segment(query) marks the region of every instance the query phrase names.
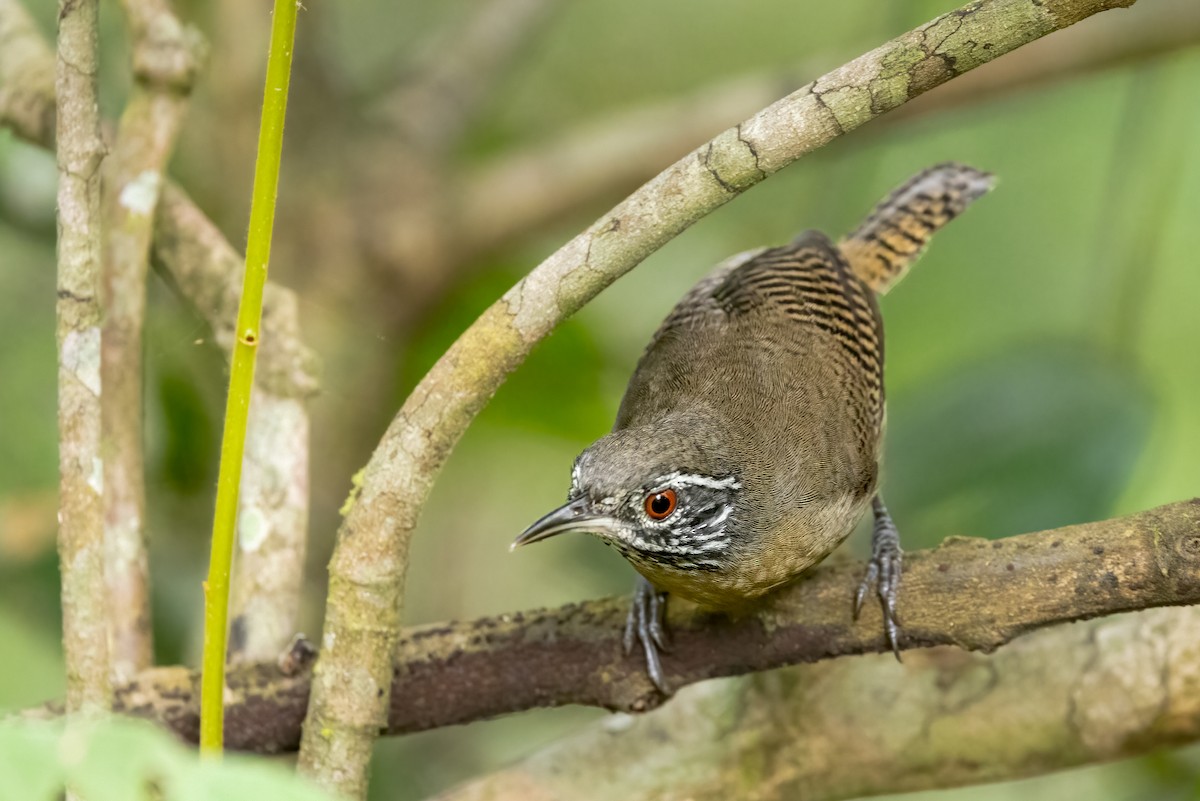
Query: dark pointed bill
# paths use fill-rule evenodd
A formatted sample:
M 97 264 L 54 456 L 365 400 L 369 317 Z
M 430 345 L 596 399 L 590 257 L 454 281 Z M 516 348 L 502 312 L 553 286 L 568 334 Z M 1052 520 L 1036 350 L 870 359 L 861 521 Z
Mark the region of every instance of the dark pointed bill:
M 543 540 L 559 534 L 572 531 L 602 534 L 617 529 L 619 522 L 608 516 L 595 514 L 590 510 L 587 498 L 581 498 L 564 505 L 540 518 L 515 539 L 509 550 L 525 545 Z

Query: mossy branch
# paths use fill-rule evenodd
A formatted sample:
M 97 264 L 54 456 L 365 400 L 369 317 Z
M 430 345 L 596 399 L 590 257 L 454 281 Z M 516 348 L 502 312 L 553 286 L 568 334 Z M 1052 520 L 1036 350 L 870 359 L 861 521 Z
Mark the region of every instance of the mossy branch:
M 399 635 L 401 604 L 410 537 L 435 476 L 465 429 L 508 374 L 547 333 L 594 296 L 694 222 L 795 160 L 938 85 L 1027 43 L 1106 9 L 1133 4 L 1131 0 L 978 0 L 904 34 L 803 87 L 707 143 L 661 173 L 536 268 L 475 322 L 422 380 L 393 421 L 366 467 L 362 490 L 340 528 L 331 564 L 323 643 L 300 758 L 301 770 L 332 791 L 354 798 L 365 797 L 368 766 L 376 733 L 384 726 L 390 700 L 392 659 Z

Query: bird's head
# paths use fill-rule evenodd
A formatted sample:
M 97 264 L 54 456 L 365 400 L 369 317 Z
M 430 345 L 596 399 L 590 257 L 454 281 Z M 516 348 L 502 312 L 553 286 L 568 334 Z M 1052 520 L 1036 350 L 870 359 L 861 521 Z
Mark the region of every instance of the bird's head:
M 630 560 L 673 570 L 720 571 L 732 555 L 732 534 L 735 530 L 741 481 L 718 445 L 696 441 L 674 426 L 656 425 L 619 430 L 595 442 L 576 459 L 567 503 L 539 519 L 515 540 L 513 548 L 570 531 L 591 533 L 614 547 Z

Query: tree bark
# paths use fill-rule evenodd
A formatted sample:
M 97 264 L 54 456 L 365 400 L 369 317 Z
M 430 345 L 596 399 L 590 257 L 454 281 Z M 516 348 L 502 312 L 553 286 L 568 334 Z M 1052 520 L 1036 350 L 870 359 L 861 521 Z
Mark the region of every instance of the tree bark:
M 101 165 L 106 151 L 100 134 L 97 89 L 97 0 L 61 0 L 59 8 L 59 31 L 56 63 L 58 207 L 56 334 L 58 349 L 59 510 L 59 552 L 62 581 L 63 638 L 67 675 L 67 709 L 69 713 L 95 713 L 111 706 L 110 659 L 105 561 L 101 403 Z
M 664 709 L 640 719 L 621 714 L 600 722 L 512 766 L 439 795 L 439 801 L 720 801 L 830 801 L 1030 777 L 1067 768 L 1142 754 L 1154 749 L 1200 739 L 1200 608 L 1152 610 L 1036 632 L 989 656 L 941 647 L 906 653 L 903 665 L 886 655 L 828 662 L 692 687 Z
M 1139 609 L 1200 602 L 1200 498 L 1125 517 L 999 540 L 953 538 L 934 550 L 908 553 L 900 611 L 905 625 L 900 645 L 906 650 L 943 646 L 987 652 L 1023 634 L 1057 624 Z M 392 671 L 392 697 L 384 732 L 395 735 L 478 720 L 537 707 L 584 704 L 631 712 L 645 711 L 665 701 L 653 688 L 637 655 L 625 656 L 621 642 L 627 599 L 603 599 L 565 607 L 407 629 L 402 634 Z M 851 598 L 864 567 L 859 563 L 826 564 L 737 618 L 703 614 L 682 604 L 672 604 L 670 621 L 674 645 L 663 661 L 669 679 L 677 687 L 714 678 L 885 650 L 877 608 L 856 623 L 850 618 Z M 296 749 L 312 677 L 302 653 L 286 670 L 273 662 L 242 666 L 230 671 L 226 719 L 228 748 L 270 753 Z M 147 671 L 117 691 L 117 708 L 155 721 L 194 741 L 198 730 L 198 675 L 181 666 Z M 906 672 L 936 669 L 912 654 L 901 668 L 871 667 L 898 692 L 911 681 Z M 943 651 L 936 663 L 978 663 L 958 649 Z M 1060 637 L 1064 661 L 1076 627 L 1045 635 L 1048 643 Z M 1025 690 L 1048 705 L 1051 689 L 1029 680 Z M 854 691 L 827 703 L 859 704 Z M 839 660 L 837 665 L 889 665 L 868 660 Z M 1186 728 L 1186 737 L 1200 736 L 1199 718 Z M 962 748 L 974 749 L 973 740 L 963 734 Z M 1154 734 L 1144 747 L 1168 741 Z

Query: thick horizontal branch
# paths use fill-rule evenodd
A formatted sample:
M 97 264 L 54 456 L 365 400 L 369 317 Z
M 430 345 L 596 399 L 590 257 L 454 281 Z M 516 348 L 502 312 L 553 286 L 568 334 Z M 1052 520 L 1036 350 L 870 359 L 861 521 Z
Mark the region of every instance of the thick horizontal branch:
M 1194 681 L 1200 670 L 1200 607 L 1145 610 L 1036 632 L 988 656 L 941 646 L 907 654 L 903 665 L 885 655 L 807 665 L 687 688 L 672 704 L 650 716 L 605 718 L 513 765 L 438 795 L 439 801 L 720 801 L 733 798 L 761 801 L 830 801 L 1024 778 L 1073 767 L 1129 757 L 1200 739 L 1200 710 Z
M 953 538 L 936 549 L 908 554 L 901 600 L 904 650 L 947 644 L 985 653 L 1041 627 L 1139 609 L 1200 602 L 1200 498 L 1125 517 L 998 540 Z M 387 734 L 401 734 L 472 721 L 533 708 L 578 704 L 640 712 L 661 704 L 637 656 L 625 656 L 620 642 L 628 601 L 604 598 L 567 607 L 406 629 L 397 651 Z M 673 686 L 885 649 L 878 612 L 872 606 L 856 624 L 850 617 L 850 597 L 863 569 L 860 563 L 818 566 L 807 578 L 737 618 L 709 615 L 676 603 L 671 610 L 672 648 L 663 665 Z M 272 663 L 236 668 L 230 675 L 225 737 L 230 748 L 260 752 L 295 750 L 306 709 L 311 673 L 304 669 L 287 675 Z M 159 722 L 194 741 L 198 724 L 198 675 L 183 667 L 149 670 L 117 692 L 118 708 Z

